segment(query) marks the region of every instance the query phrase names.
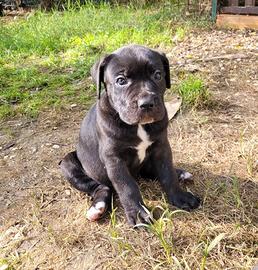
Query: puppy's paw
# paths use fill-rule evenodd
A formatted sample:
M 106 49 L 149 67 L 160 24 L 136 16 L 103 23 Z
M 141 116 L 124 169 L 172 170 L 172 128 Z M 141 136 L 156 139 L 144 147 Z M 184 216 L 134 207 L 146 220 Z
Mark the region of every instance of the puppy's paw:
M 177 192 L 176 192 L 169 200 L 171 204 L 181 209 L 188 211 L 190 211 L 199 207 L 201 200 L 196 196 L 189 192 L 186 192 L 181 190 Z
M 176 169 L 177 177 L 178 175 L 178 180 L 184 182 L 182 181 L 187 181 L 192 180 L 193 175 L 189 172 L 182 169 Z
M 105 213 L 107 209 L 107 206 L 105 202 L 104 201 L 100 201 L 94 204 L 93 202 L 92 206 L 89 209 L 86 214 L 86 218 L 91 221 L 96 221 L 100 219 Z
M 139 204 L 140 205 L 135 205 L 135 206 L 125 210 L 127 218 L 129 225 L 134 227 L 135 228 L 136 228 L 142 224 L 149 224 L 153 223 L 153 217 L 149 210 L 147 209 L 145 205 Z

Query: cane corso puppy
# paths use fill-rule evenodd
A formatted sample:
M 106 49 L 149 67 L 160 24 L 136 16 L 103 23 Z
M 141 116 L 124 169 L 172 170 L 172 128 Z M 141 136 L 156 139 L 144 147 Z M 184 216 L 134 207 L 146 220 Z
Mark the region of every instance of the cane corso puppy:
M 200 202 L 199 198 L 188 192 L 183 191 L 180 187 L 178 178 L 187 178 L 190 174 L 182 170 L 174 170 L 172 162 L 172 155 L 167 136 L 168 118 L 164 102 L 164 95 L 166 88 L 170 88 L 170 74 L 168 58 L 163 54 L 140 45 L 130 45 L 121 48 L 103 58 L 92 67 L 92 76 L 97 86 L 99 100 L 90 110 L 84 119 L 81 126 L 78 145 L 75 151 L 67 154 L 60 164 L 62 170 L 65 176 L 72 185 L 79 190 L 85 192 L 93 198 L 92 204 L 87 213 L 88 219 L 92 221 L 97 220 L 110 208 L 112 194 L 115 190 L 125 211 L 129 224 L 133 225 L 150 222 L 150 216 L 144 203 L 135 178 L 140 177 L 158 180 L 167 196 L 169 203 L 182 209 L 189 210 L 199 207 Z

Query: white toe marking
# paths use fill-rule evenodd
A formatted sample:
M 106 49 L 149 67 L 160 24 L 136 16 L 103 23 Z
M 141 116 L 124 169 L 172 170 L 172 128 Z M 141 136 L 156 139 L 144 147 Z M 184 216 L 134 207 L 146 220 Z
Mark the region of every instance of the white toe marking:
M 103 213 L 105 212 L 105 208 L 106 206 L 105 202 L 101 201 L 99 202 L 98 202 L 88 210 L 86 214 L 86 218 L 91 221 L 94 221 L 100 218 Z
M 149 137 L 147 133 L 144 129 L 142 125 L 138 125 L 137 133 L 138 137 L 143 141 L 136 147 L 135 148 L 137 151 L 138 157 L 140 161 L 140 163 L 143 162 L 144 159 L 146 155 L 146 151 L 147 149 L 153 142 L 149 140 Z
M 99 201 L 101 202 L 97 202 L 95 206 L 96 209 L 99 210 L 103 210 L 105 207 L 105 202 L 103 201 Z
M 194 176 L 192 174 L 186 171 L 180 174 L 180 178 L 183 180 L 187 180 L 192 178 Z

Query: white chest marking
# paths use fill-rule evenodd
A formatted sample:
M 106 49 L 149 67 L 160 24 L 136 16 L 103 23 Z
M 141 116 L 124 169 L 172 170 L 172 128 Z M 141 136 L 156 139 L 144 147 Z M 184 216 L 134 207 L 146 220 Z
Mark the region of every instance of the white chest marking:
M 142 126 L 143 125 L 138 125 L 138 128 L 137 133 L 138 137 L 142 140 L 138 146 L 134 148 L 137 150 L 138 157 L 140 161 L 140 163 L 143 162 L 144 159 L 146 155 L 146 151 L 147 149 L 153 142 L 149 140 L 149 136 L 148 135 Z

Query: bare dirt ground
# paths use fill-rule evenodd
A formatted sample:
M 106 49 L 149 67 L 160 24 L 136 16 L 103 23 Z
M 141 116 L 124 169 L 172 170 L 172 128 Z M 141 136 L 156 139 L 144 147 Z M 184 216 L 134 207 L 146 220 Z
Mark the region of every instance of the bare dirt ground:
M 194 31 L 167 53 L 171 61 L 173 80 L 177 80 L 180 74 L 196 72 L 205 78 L 208 87 L 212 94 L 212 105 L 205 109 L 182 112 L 172 121 L 169 130 L 169 136 L 173 151 L 175 165 L 187 169 L 194 174 L 194 183 L 188 187 L 202 198 L 203 204 L 200 209 L 190 214 L 180 213 L 174 216 L 167 238 L 173 238 L 172 254 L 174 257 L 172 261 L 166 257 L 164 248 L 155 234 L 146 230 L 132 230 L 127 225 L 120 204 L 116 202 L 118 208 L 116 212 L 117 222 L 112 225 L 108 216 L 98 223 L 91 223 L 86 220 L 85 214 L 90 202 L 89 198 L 70 187 L 61 174 L 58 165 L 59 160 L 69 151 L 73 150 L 78 134 L 80 123 L 86 111 L 82 108 L 72 107 L 60 112 L 51 111 L 42 113 L 37 121 L 30 122 L 24 119 L 13 119 L 1 123 L 0 173 L 0 218 L 1 234 L 0 239 L 1 257 L 7 259 L 3 265 L 13 266 L 18 269 L 200 269 L 205 244 L 211 242 L 219 233 L 225 233 L 225 237 L 211 252 L 206 261 L 206 269 L 251 269 L 257 262 L 258 222 L 258 134 L 257 130 L 258 114 L 258 42 L 257 33 L 249 31 Z M 147 205 L 156 204 L 164 205 L 160 189 L 157 183 L 142 183 L 141 186 Z

